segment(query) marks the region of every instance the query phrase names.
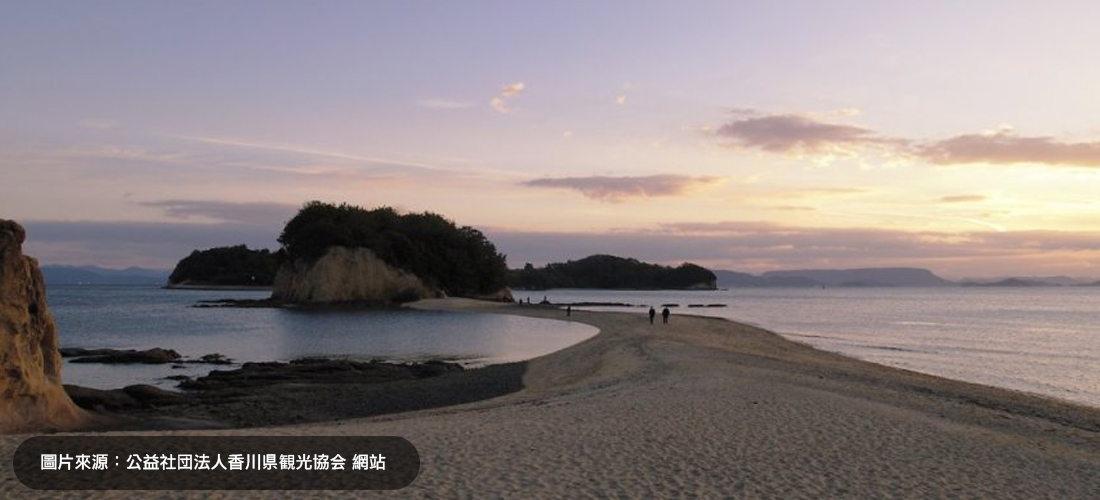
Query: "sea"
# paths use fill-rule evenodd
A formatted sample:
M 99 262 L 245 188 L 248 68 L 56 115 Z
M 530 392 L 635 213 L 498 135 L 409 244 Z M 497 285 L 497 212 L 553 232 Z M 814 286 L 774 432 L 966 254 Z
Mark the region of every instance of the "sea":
M 413 362 L 431 360 L 450 361 L 473 367 L 531 359 L 573 345 L 598 333 L 598 329 L 582 323 L 483 313 L 400 310 L 348 310 L 326 311 L 261 308 L 211 308 L 193 307 L 203 301 L 226 299 L 261 299 L 270 296 L 268 291 L 172 290 L 151 286 L 52 285 L 47 288 L 49 305 L 59 329 L 60 347 L 135 349 L 163 348 L 177 351 L 186 358 L 195 359 L 207 354 L 220 354 L 237 362 L 287 361 L 309 357 L 337 358 L 361 361 Z M 238 367 L 188 363 L 153 365 L 113 365 L 66 362 L 63 367 L 64 382 L 106 390 L 141 383 L 173 390 L 178 382 L 167 377 L 179 375 L 195 377 L 216 369 L 230 369 Z
M 940 288 L 790 288 L 701 291 L 625 291 L 560 289 L 536 292 L 516 292 L 516 299 L 557 303 L 617 303 L 629 306 L 591 306 L 586 309 L 647 313 L 648 307 L 669 304 L 673 315 L 692 314 L 721 317 L 758 326 L 818 348 L 877 363 L 960 380 L 1001 387 L 1100 407 L 1100 287 L 1046 287 L 1038 288 L 946 287 Z M 155 287 L 54 285 L 48 289 L 51 310 L 59 325 L 61 347 L 171 348 L 192 359 L 215 352 L 239 361 L 282 361 L 311 356 L 410 361 L 441 359 L 477 366 L 529 359 L 565 348 L 597 334 L 596 328 L 575 322 L 467 312 L 387 311 L 308 311 L 283 309 L 193 308 L 202 300 L 265 298 L 268 291 L 170 290 Z M 197 376 L 221 367 L 197 364 L 171 365 L 100 365 L 65 363 L 65 382 L 100 388 L 114 388 L 143 382 L 171 389 L 176 382 L 164 378 L 171 375 Z
M 790 339 L 866 361 L 966 381 L 1062 399 L 1100 408 L 1100 287 L 945 287 L 941 288 L 765 288 L 710 291 L 618 291 L 554 290 L 529 294 L 537 302 L 545 295 L 552 302 L 594 302 L 630 304 L 635 307 L 595 307 L 591 309 L 648 312 L 649 305 L 675 304 L 672 315 L 691 314 L 721 317 L 768 329 Z M 520 291 L 518 299 L 529 296 Z

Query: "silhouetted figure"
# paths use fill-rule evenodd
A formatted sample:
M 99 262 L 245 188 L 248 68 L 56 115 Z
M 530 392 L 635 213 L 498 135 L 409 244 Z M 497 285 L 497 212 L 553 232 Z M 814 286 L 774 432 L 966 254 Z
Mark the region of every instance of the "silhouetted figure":
M 663 319 L 663 323 L 666 324 L 668 323 L 669 317 L 671 313 L 668 307 L 665 307 L 662 312 L 661 314 Z
M 570 304 L 567 308 L 566 313 L 567 311 L 567 316 L 571 316 L 571 306 Z
M 649 312 L 649 320 L 651 324 L 653 324 L 655 319 L 656 313 L 655 309 L 652 307 L 650 307 Z

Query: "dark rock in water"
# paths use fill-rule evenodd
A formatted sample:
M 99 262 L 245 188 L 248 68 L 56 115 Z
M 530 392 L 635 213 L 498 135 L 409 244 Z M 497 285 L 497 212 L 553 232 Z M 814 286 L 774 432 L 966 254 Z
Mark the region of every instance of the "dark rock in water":
M 184 401 L 185 397 L 182 394 L 165 390 L 152 385 L 142 384 L 138 384 L 124 387 L 122 391 L 127 395 L 145 404 L 160 405 L 177 404 Z
M 187 363 L 200 364 L 206 364 L 225 365 L 234 364 L 233 360 L 219 353 L 213 353 L 211 354 L 206 354 L 195 360 L 188 360 Z
M 133 350 L 66 348 L 60 350 L 62 357 L 73 358 L 71 362 L 78 363 L 133 364 L 157 364 L 174 363 L 172 369 L 181 369 L 187 367 L 181 363 L 196 364 L 208 364 L 225 365 L 234 364 L 233 360 L 219 353 L 206 354 L 197 359 L 184 360 L 178 352 L 172 349 L 154 348 L 142 351 Z
M 408 365 L 417 378 L 427 378 L 442 375 L 450 372 L 463 370 L 462 365 L 435 360 L 426 362 Z
M 672 308 L 680 307 L 678 303 L 668 303 L 666 304 L 661 304 L 660 308 L 661 307 L 665 307 Z
M 417 364 L 394 364 L 375 361 L 363 362 L 317 358 L 306 358 L 292 361 L 288 363 L 276 362 L 246 363 L 236 370 L 213 370 L 206 376 L 180 383 L 181 389 L 210 390 L 257 387 L 291 383 L 297 384 L 310 383 L 326 384 L 339 383 L 372 383 L 431 377 L 463 369 L 459 364 L 435 361 Z
M 172 376 L 167 376 L 163 378 L 167 380 L 182 381 L 187 381 L 192 380 L 192 377 L 185 375 L 170 375 Z
M 214 300 L 201 300 L 190 307 L 195 308 L 278 308 L 282 306 L 282 302 L 276 301 L 269 299 L 218 299 Z
M 74 363 L 133 364 L 161 364 L 178 362 L 182 357 L 179 353 L 171 349 L 154 348 L 143 351 L 129 350 L 99 349 L 93 351 L 97 354 L 87 355 L 76 354 L 76 358 L 70 361 Z M 72 348 L 65 351 L 74 352 Z
M 82 408 L 101 411 L 107 410 L 112 411 L 142 408 L 146 406 L 120 389 L 110 390 L 103 390 L 73 385 L 65 384 L 64 388 L 74 403 Z
M 74 348 L 62 348 L 58 350 L 63 358 L 89 356 L 99 356 L 116 354 L 122 351 L 114 349 L 96 349 Z
M 171 392 L 154 386 L 142 384 L 128 386 L 122 389 L 103 390 L 67 384 L 63 387 L 75 404 L 83 408 L 100 411 L 112 411 L 146 409 L 161 406 L 168 406 L 187 402 L 190 398 L 183 394 Z

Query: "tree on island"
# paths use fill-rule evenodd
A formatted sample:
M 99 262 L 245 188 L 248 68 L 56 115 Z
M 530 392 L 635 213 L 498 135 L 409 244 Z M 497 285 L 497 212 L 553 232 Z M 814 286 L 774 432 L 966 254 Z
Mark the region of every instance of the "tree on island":
M 632 258 L 625 258 L 608 255 L 594 255 L 579 260 L 562 263 L 553 263 L 541 268 L 536 268 L 528 263 L 524 268 L 510 271 L 509 285 L 515 289 L 584 288 L 615 289 L 715 289 L 716 277 L 714 273 L 698 265 L 686 263 L 673 267 L 641 262 Z
M 179 262 L 169 277 L 169 285 L 225 286 L 271 286 L 280 261 L 280 255 L 265 249 L 254 250 L 242 245 L 212 248 L 205 250 L 196 250 Z
M 505 258 L 481 232 L 469 226 L 459 226 L 440 215 L 428 212 L 401 214 L 391 207 L 382 207 L 370 210 L 344 203 L 339 205 L 314 201 L 305 204 L 298 214 L 287 223 L 278 240 L 289 261 L 315 262 L 326 254 L 331 247 L 366 248 L 387 264 L 414 274 L 426 283 L 451 295 L 477 295 L 495 293 L 507 285 L 507 268 Z

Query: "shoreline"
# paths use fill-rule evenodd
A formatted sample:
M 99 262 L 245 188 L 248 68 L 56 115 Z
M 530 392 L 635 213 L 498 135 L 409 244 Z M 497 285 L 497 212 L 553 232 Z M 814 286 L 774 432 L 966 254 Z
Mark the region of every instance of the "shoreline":
M 457 405 L 292 426 L 182 432 L 186 434 L 273 435 L 400 435 L 416 444 L 424 464 L 419 478 L 401 494 L 412 497 L 465 496 L 556 497 L 616 493 L 629 496 L 848 497 L 1088 498 L 1100 488 L 1100 409 L 1053 399 L 887 367 L 817 349 L 758 328 L 718 318 L 674 314 L 669 325 L 651 325 L 639 314 L 574 310 L 569 318 L 561 310 L 448 299 L 417 302 L 415 308 L 480 311 L 583 322 L 601 329 L 596 336 L 555 353 L 511 366 L 510 380 L 521 383 L 517 390 Z M 0 490 L 6 495 L 35 494 L 15 481 L 8 457 Z M 26 436 L 1 436 L 0 447 L 7 458 Z M 226 492 L 225 496 L 268 497 L 264 492 Z M 434 390 L 462 391 L 462 383 Z
M 191 284 L 166 284 L 159 287 L 166 290 L 188 290 L 211 291 L 270 291 L 274 288 L 271 286 L 232 285 L 213 285 Z

